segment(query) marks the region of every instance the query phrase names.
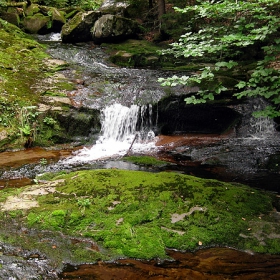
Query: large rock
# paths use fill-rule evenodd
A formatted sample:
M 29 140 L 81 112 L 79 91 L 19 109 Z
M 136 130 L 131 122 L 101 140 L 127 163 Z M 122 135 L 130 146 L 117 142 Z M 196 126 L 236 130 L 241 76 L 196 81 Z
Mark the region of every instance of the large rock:
M 49 33 L 42 30 L 48 30 L 48 27 L 51 27 L 51 17 L 49 16 L 44 16 L 43 14 L 39 14 L 39 13 L 34 15 L 25 17 L 23 21 L 22 22 L 23 27 L 26 32 L 33 34 L 44 34 Z
M 56 112 L 56 118 L 59 122 L 60 126 L 65 130 L 68 139 L 75 141 L 79 137 L 90 137 L 94 135 L 99 133 L 101 128 L 100 119 L 100 111 L 95 109 L 82 108 L 78 111 L 72 109 L 67 112 Z
M 26 32 L 34 34 L 45 34 L 53 32 L 60 32 L 62 27 L 66 22 L 66 20 L 63 12 L 61 12 L 55 8 L 54 7 L 50 7 L 35 5 L 30 5 L 26 10 L 26 17 L 23 19 L 22 24 Z
M 61 38 L 62 36 L 62 41 L 66 43 L 72 43 L 89 41 L 92 39 L 90 31 L 95 22 L 100 16 L 100 12 L 96 11 L 91 11 L 87 12 L 80 12 L 77 14 L 62 27 Z
M 38 4 L 32 4 L 28 6 L 24 9 L 25 16 L 33 16 L 35 14 L 40 12 L 40 8 Z
M 41 7 L 41 12 L 45 15 L 50 15 L 52 20 L 52 24 L 50 32 L 60 32 L 62 28 L 62 26 L 66 23 L 65 14 L 65 13 L 60 11 L 53 7 Z
M 108 42 L 114 42 L 120 40 L 136 37 L 138 29 L 138 24 L 134 21 L 123 17 L 107 14 L 109 15 L 104 15 L 96 21 L 91 31 L 93 41 L 97 43 Z
M 18 13 L 14 12 L 16 13 L 4 12 L 0 12 L 0 16 L 2 19 L 7 21 L 8 22 L 17 26 L 19 26 L 20 18 L 18 14 Z
M 177 135 L 191 133 L 216 134 L 216 133 L 220 134 L 232 128 L 240 119 L 240 114 L 225 105 L 219 104 L 187 105 L 184 101 L 184 96 L 171 96 L 160 101 L 155 109 L 158 110 L 157 115 L 157 121 L 159 133 L 165 135 Z
M 103 14 L 109 14 L 124 15 L 126 10 L 129 6 L 130 5 L 126 2 L 122 2 L 114 0 L 105 0 L 100 7 L 99 10 Z

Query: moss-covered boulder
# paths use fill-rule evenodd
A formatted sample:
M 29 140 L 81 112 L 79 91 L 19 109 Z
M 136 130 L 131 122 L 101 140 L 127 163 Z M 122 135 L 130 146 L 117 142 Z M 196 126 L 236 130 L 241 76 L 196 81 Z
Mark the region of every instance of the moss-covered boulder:
M 40 8 L 38 4 L 30 4 L 32 5 L 28 5 L 27 8 L 26 6 L 24 10 L 25 16 L 33 16 L 35 14 L 40 12 Z
M 16 12 L 0 12 L 0 16 L 2 19 L 7 21 L 8 22 L 17 26 L 19 26 L 20 21 L 20 17 L 18 13 Z
M 88 12 L 79 12 L 62 27 L 61 37 L 63 42 L 68 43 L 83 42 L 92 40 L 91 34 L 90 31 L 94 24 L 97 19 L 101 16 L 100 12 L 96 11 L 90 11 Z
M 50 16 L 44 16 L 43 14 L 39 13 L 36 14 L 31 16 L 29 16 L 25 17 L 22 22 L 22 25 L 25 31 L 25 32 L 33 34 L 43 34 L 48 33 L 47 30 L 51 28 L 52 21 Z
M 215 180 L 207 180 L 170 172 L 152 173 L 133 171 L 114 170 L 110 169 L 73 172 L 66 174 L 47 174 L 36 179 L 52 181 L 15 190 L 10 189 L 1 189 L 0 210 L 0 219 L 2 226 L 0 230 L 0 239 L 20 247 L 31 250 L 35 249 L 51 259 L 56 258 L 55 263 L 76 262 L 93 262 L 100 259 L 112 259 L 125 256 L 144 259 L 161 258 L 167 258 L 165 248 L 174 248 L 180 250 L 191 250 L 211 246 L 230 246 L 236 248 L 258 252 L 280 253 L 280 241 L 279 212 L 273 208 L 279 205 L 279 197 L 243 185 L 226 183 Z M 82 238 L 92 245 L 90 250 L 81 242 L 75 243 L 75 248 L 67 242 L 63 245 L 56 246 L 55 255 L 44 242 L 44 234 L 49 235 L 49 231 L 63 235 L 64 240 L 78 238 Z M 24 238 L 18 236 L 18 228 L 25 228 Z M 58 244 L 54 236 L 51 244 Z M 39 238 L 34 238 L 34 231 L 36 231 Z
M 60 32 L 62 28 L 62 27 L 66 22 L 65 13 L 53 7 L 40 6 L 40 9 L 41 13 L 42 13 L 47 16 L 47 15 L 51 16 L 52 23 L 51 26 L 48 31 L 51 32 Z
M 109 55 L 109 60 L 115 64 L 119 66 L 130 67 L 151 67 L 156 68 L 161 67 L 161 57 L 159 52 L 162 48 L 154 43 L 144 40 L 129 39 L 122 42 L 115 43 L 113 44 L 103 43 L 102 46 Z
M 138 25 L 135 21 L 120 16 L 112 15 L 108 14 L 101 17 L 96 21 L 91 31 L 93 41 L 97 43 L 110 42 L 131 38 L 137 36 L 137 32 L 139 29 Z
M 32 34 L 46 34 L 52 32 L 60 32 L 62 27 L 66 22 L 65 16 L 64 12 L 60 11 L 54 7 L 40 6 L 36 4 L 32 4 L 26 8 L 25 16 L 22 20 L 22 25 L 25 31 Z

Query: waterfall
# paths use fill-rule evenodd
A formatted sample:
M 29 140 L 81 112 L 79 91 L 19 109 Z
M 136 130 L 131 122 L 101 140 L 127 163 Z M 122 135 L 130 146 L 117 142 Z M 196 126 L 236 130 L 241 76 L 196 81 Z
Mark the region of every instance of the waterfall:
M 241 123 L 237 130 L 237 138 L 243 138 L 248 140 L 256 139 L 254 140 L 261 139 L 266 139 L 272 137 L 274 137 L 276 132 L 274 120 L 268 117 L 255 117 L 251 114 L 256 111 L 264 110 L 268 103 L 264 100 L 260 98 L 249 99 L 245 104 L 239 106 L 238 111 L 244 116 Z
M 250 130 L 252 139 L 253 138 L 258 138 L 256 139 L 262 138 L 260 139 L 270 137 L 274 135 L 276 131 L 275 129 L 275 125 L 273 119 L 266 117 L 259 117 L 257 118 L 252 118 L 250 119 L 250 123 L 251 129 Z
M 101 133 L 103 134 L 102 138 L 106 140 L 110 139 L 117 141 L 124 141 L 132 136 L 136 133 L 136 126 L 138 118 L 138 114 L 140 109 L 137 105 L 133 105 L 130 107 L 126 107 L 119 104 L 115 104 L 105 108 L 102 112 L 102 117 L 101 121 L 102 125 Z
M 63 161 L 67 164 L 88 162 L 90 161 L 106 159 L 112 157 L 121 156 L 125 155 L 128 151 L 130 149 L 139 153 L 156 149 L 154 142 L 154 134 L 151 130 L 152 118 L 152 105 L 140 106 L 134 105 L 127 107 L 120 104 L 114 104 L 103 109 L 101 113 L 101 135 L 94 145 L 90 148 L 84 148 L 81 150 L 77 151 L 75 155 Z

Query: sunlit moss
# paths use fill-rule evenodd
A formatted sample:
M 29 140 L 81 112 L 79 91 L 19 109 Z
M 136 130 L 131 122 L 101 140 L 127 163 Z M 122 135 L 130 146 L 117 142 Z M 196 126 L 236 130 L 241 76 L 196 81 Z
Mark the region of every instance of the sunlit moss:
M 67 90 L 73 89 L 73 84 L 62 78 L 55 78 L 55 72 L 65 68 L 67 64 L 59 63 L 59 65 L 48 63 L 50 57 L 46 52 L 46 47 L 35 41 L 35 39 L 21 31 L 19 28 L 0 19 L 0 90 L 1 94 L 0 99 L 0 131 L 4 130 L 7 137 L 2 138 L 0 144 L 0 149 L 14 148 L 23 147 L 28 138 L 33 135 L 33 145 L 36 137 L 36 145 L 46 146 L 51 145 L 56 141 L 56 138 L 64 138 L 64 135 L 60 132 L 60 128 L 57 123 L 56 127 L 51 127 L 43 123 L 44 115 L 49 113 L 40 114 L 41 118 L 36 118 L 36 123 L 37 129 L 36 133 L 32 133 L 30 129 L 35 120 L 26 118 L 28 117 L 21 113 L 22 108 L 30 108 L 37 105 L 41 101 L 41 97 L 50 88 L 59 95 L 65 94 Z M 26 133 L 26 137 L 22 137 L 22 128 L 31 133 Z M 35 114 L 35 109 L 27 113 Z M 30 122 L 27 125 L 26 121 Z
M 112 170 L 105 170 L 80 171 L 63 174 L 58 174 L 52 179 L 61 180 L 55 192 L 38 196 L 39 207 L 28 210 L 20 215 L 8 215 L 9 219 L 19 219 L 27 226 L 33 229 L 57 231 L 61 232 L 66 236 L 76 236 L 88 238 L 104 249 L 106 253 L 98 253 L 98 258 L 103 254 L 103 259 L 122 257 L 132 257 L 146 259 L 167 257 L 165 252 L 166 248 L 173 248 L 181 250 L 194 250 L 207 246 L 229 246 L 241 249 L 248 249 L 259 252 L 279 253 L 279 221 L 270 214 L 273 208 L 272 204 L 275 197 L 262 191 L 252 189 L 244 185 L 225 183 L 215 180 L 207 180 L 185 175 L 168 172 L 152 173 L 136 171 Z M 80 255 L 86 256 L 84 249 L 76 248 Z
M 124 157 L 123 160 L 131 162 L 139 165 L 152 166 L 159 166 L 168 165 L 169 163 L 165 161 L 159 160 L 153 157 L 147 156 L 126 156 L 128 157 Z

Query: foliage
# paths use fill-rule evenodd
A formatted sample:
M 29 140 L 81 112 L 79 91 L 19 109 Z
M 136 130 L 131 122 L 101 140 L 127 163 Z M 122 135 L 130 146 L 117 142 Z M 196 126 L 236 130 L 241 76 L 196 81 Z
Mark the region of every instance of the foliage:
M 7 96 L 1 96 L 0 99 L 0 125 L 6 127 L 10 125 L 11 125 L 11 120 L 15 117 L 16 113 L 17 112 L 13 109 L 15 108 L 18 108 L 18 104 L 15 102 L 10 102 Z
M 58 122 L 55 120 L 51 117 L 45 117 L 43 121 L 44 123 L 50 126 L 53 126 Z
M 48 161 L 47 163 L 47 159 L 43 158 L 41 158 L 39 162 L 41 166 L 42 165 L 47 165 Z
M 20 125 L 19 129 L 21 132 L 23 137 L 24 136 L 33 136 L 35 140 L 36 134 L 36 122 L 37 116 L 40 114 L 36 111 L 37 107 L 35 106 L 27 106 L 29 107 L 24 107 L 20 109 L 19 115 Z
M 0 7 L 6 7 L 7 5 L 7 1 L 5 0 L 0 0 Z
M 178 42 L 171 44 L 172 48 L 163 51 L 163 54 L 172 54 L 176 57 L 183 57 L 199 61 L 210 62 L 214 62 L 211 66 L 207 65 L 198 72 L 190 76 L 174 76 L 166 79 L 162 78 L 158 80 L 165 86 L 188 85 L 186 86 L 194 85 L 199 86 L 200 90 L 197 94 L 189 97 L 184 100 L 189 104 L 205 103 L 212 100 L 223 92 L 231 90 L 232 94 L 238 98 L 247 97 L 255 97 L 259 96 L 268 100 L 272 105 L 257 114 L 273 117 L 280 116 L 280 75 L 279 66 L 274 64 L 279 60 L 280 45 L 279 32 L 279 4 L 277 0 L 241 1 L 223 0 L 225 1 L 198 1 L 198 5 L 193 6 L 189 6 L 183 9 L 175 8 L 178 12 L 193 15 L 187 27 L 187 33 L 181 36 Z M 228 87 L 219 77 L 223 75 L 231 75 L 235 72 L 238 72 L 238 80 L 233 88 Z M 244 65 L 250 63 L 252 59 L 257 62 L 251 71 L 246 71 Z M 249 62 L 244 63 L 245 59 Z
M 44 5 L 49 6 L 60 8 L 71 7 L 78 7 L 85 10 L 94 10 L 98 8 L 101 5 L 102 1 L 103 0 L 44 0 L 39 2 Z

